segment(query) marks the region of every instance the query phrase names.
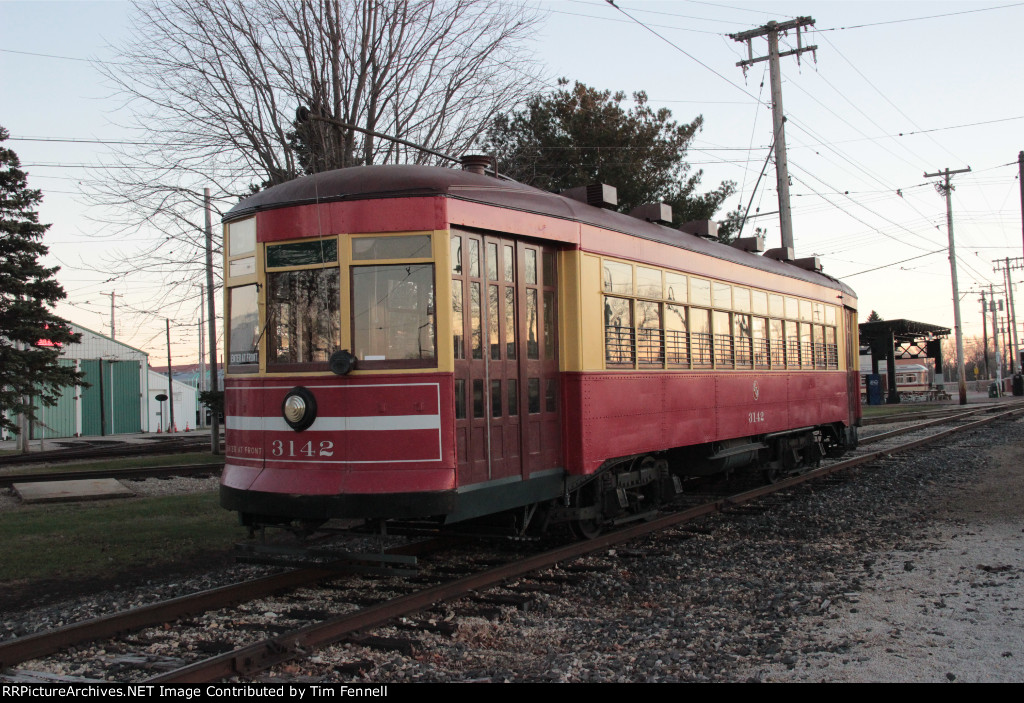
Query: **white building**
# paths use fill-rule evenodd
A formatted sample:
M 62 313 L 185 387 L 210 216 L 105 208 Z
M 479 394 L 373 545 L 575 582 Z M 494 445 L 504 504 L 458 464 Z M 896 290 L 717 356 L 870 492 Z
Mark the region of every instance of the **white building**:
M 168 392 L 168 377 L 149 368 L 148 377 L 148 422 L 152 432 L 160 431 L 165 432 L 172 430 L 170 402 L 172 398 L 172 394 Z M 176 380 L 172 382 L 174 424 L 179 432 L 196 429 L 199 409 L 198 390 L 194 387 Z M 159 395 L 168 395 L 168 400 L 161 403 L 155 399 Z

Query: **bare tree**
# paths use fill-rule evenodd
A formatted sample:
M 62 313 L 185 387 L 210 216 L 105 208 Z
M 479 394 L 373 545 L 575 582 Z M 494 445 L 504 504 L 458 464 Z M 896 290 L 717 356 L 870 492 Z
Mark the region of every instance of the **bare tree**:
M 541 17 L 523 5 L 486 0 L 164 0 L 135 5 L 133 38 L 118 49 L 119 60 L 100 66 L 119 96 L 137 138 L 117 148 L 89 182 L 91 200 L 106 207 L 101 219 L 113 226 L 113 234 L 137 241 L 140 233 L 147 240 L 121 269 L 161 274 L 177 281 L 201 270 L 203 243 L 202 215 L 203 187 L 211 187 L 221 207 L 248 193 L 307 173 L 360 164 L 435 162 L 438 157 L 339 125 L 347 124 L 417 143 L 436 151 L 458 155 L 471 148 L 496 115 L 511 109 L 537 88 L 540 70 L 526 45 Z M 300 124 L 294 117 L 300 106 L 312 117 Z

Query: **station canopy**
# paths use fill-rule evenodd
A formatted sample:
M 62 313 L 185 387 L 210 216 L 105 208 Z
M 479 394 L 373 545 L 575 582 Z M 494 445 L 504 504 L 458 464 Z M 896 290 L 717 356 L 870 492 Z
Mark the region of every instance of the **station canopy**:
M 892 350 L 897 358 L 912 358 L 935 357 L 934 348 L 929 354 L 928 342 L 934 343 L 949 336 L 951 329 L 937 325 L 904 319 L 862 323 L 858 326 L 861 346 L 871 347 L 874 357 L 887 358 L 887 344 L 893 343 Z

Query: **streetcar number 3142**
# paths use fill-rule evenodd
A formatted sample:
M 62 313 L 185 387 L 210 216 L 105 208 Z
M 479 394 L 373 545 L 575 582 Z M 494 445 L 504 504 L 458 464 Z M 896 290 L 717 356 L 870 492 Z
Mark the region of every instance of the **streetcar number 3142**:
M 318 456 L 325 457 L 333 456 L 333 441 L 321 441 L 317 447 L 313 441 L 308 441 L 300 446 L 293 440 L 285 442 L 281 440 L 274 440 L 271 444 L 271 454 L 274 456 L 293 456 L 304 455 L 308 457 Z
M 748 423 L 752 424 L 764 422 L 765 418 L 765 414 L 764 411 L 753 411 L 748 413 Z

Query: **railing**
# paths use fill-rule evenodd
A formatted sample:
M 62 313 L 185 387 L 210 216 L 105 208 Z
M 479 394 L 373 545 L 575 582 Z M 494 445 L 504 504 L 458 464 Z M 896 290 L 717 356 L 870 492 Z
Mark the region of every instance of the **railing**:
M 722 368 L 813 368 L 835 370 L 839 369 L 837 344 L 807 342 L 790 338 L 784 341 L 724 335 L 642 328 L 638 330 L 626 326 L 606 325 L 605 332 L 607 366 L 621 366 L 709 368 L 715 366 Z
M 734 340 L 731 335 L 715 334 L 714 339 L 715 365 L 721 367 L 726 366 L 726 367 L 734 365 Z
M 637 353 L 638 361 L 641 366 L 655 366 L 660 367 L 664 366 L 664 360 L 662 332 L 660 329 L 644 328 L 640 328 L 637 332 Z
M 768 368 L 772 349 L 769 339 L 755 338 L 753 341 L 753 359 L 755 367 L 760 368 Z
M 712 335 L 705 333 L 691 333 L 691 352 L 694 368 L 709 368 L 712 364 Z
M 667 363 L 672 366 L 689 366 L 690 357 L 688 348 L 689 342 L 689 336 L 686 332 L 674 331 L 665 331 L 665 351 Z
M 607 325 L 605 330 L 606 350 L 606 364 L 616 366 L 634 366 L 634 332 L 632 327 Z

